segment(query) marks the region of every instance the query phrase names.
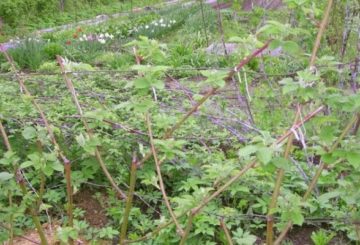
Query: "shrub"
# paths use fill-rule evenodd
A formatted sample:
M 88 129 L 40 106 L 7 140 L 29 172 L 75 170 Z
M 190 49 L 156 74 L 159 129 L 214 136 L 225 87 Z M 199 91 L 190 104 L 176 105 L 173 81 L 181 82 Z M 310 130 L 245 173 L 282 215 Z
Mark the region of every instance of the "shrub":
M 27 39 L 23 42 L 19 44 L 16 48 L 12 49 L 10 49 L 9 53 L 13 58 L 16 63 L 23 69 L 27 69 L 34 70 L 38 69 L 45 59 L 45 56 L 43 52 L 43 44 L 41 40 L 28 38 L 30 39 Z
M 46 62 L 40 65 L 40 68 L 39 66 L 38 71 L 47 73 L 60 72 L 60 68 L 59 67 L 55 61 L 51 61 L 53 62 Z
M 56 55 L 62 55 L 64 50 L 64 49 L 60 44 L 56 43 L 49 43 L 45 45 L 43 49 L 44 52 L 47 57 L 47 58 L 51 59 L 55 59 L 56 57 Z

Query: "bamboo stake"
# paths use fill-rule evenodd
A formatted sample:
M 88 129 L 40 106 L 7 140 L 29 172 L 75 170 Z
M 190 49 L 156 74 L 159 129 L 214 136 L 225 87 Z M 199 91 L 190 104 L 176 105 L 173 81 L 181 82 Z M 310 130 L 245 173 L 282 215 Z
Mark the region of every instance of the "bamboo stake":
M 322 36 L 326 28 L 328 21 L 331 9 L 333 4 L 333 0 L 328 0 L 327 7 L 324 14 L 322 21 L 320 25 L 319 31 L 318 31 L 315 43 L 313 47 L 312 53 L 310 61 L 310 67 L 313 67 L 315 63 L 316 59 L 316 55 L 321 43 Z
M 76 91 L 71 80 L 66 74 L 65 68 L 63 63 L 63 59 L 61 56 L 57 56 L 57 62 L 59 63 L 63 76 L 64 79 L 68 89 L 72 97 L 72 99 L 77 109 L 80 116 L 81 120 L 90 139 L 93 138 L 93 133 L 87 122 L 84 118 L 83 115 L 83 111 L 78 99 Z M 126 199 L 126 195 L 124 191 L 120 189 L 109 172 L 103 160 L 98 146 L 96 146 L 95 151 L 95 156 L 97 160 L 105 175 L 111 184 L 114 189 L 119 194 L 122 199 Z
M 133 198 L 135 190 L 136 178 L 136 174 L 138 165 L 137 162 L 136 156 L 134 153 L 131 165 L 130 180 L 129 189 L 126 201 L 126 205 L 123 217 L 123 222 L 121 226 L 120 237 L 120 245 L 123 245 L 126 238 L 127 231 L 128 225 L 128 221 L 132 206 Z
M 29 207 L 29 211 L 31 215 L 34 224 L 39 235 L 41 241 L 41 245 L 48 245 L 48 243 L 43 229 L 41 225 L 40 220 L 37 214 L 35 209 L 33 207 Z M 24 178 L 22 173 L 17 164 L 14 164 L 16 180 L 20 188 L 23 195 L 25 196 L 27 193 L 27 191 Z M 0 129 L 1 135 L 5 144 L 6 148 L 9 152 L 12 152 L 12 148 L 5 130 L 3 126 L 1 119 L 0 122 Z
M 325 166 L 325 164 L 322 160 L 311 182 L 308 187 L 307 191 L 305 193 L 302 198 L 302 202 L 305 202 L 308 198 L 315 187 L 318 180 L 321 175 L 322 171 Z M 330 149 L 328 153 L 332 153 L 338 146 L 343 138 L 345 137 L 357 120 L 357 115 L 355 114 L 344 129 L 340 136 L 337 139 Z M 289 231 L 293 224 L 290 220 L 281 232 L 279 236 L 276 240 L 274 244 L 276 245 L 280 245 L 281 242 L 285 237 L 288 231 Z
M 179 223 L 172 209 L 166 193 L 165 186 L 163 182 L 160 165 L 155 148 L 155 147 L 152 130 L 150 118 L 148 112 L 146 115 L 146 122 L 148 129 L 149 138 L 150 140 L 151 150 L 154 158 L 155 164 L 156 169 L 159 182 L 160 189 L 167 208 L 173 221 L 176 225 L 178 234 L 182 237 L 184 236 L 184 232 Z

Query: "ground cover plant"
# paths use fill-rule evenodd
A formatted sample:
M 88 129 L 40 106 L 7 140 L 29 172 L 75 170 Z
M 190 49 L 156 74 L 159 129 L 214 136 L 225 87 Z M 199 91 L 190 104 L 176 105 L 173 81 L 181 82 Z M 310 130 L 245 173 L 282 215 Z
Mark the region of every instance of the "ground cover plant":
M 95 26 L 79 26 L 73 29 L 18 40 L 15 48 L 7 49 L 1 46 L 0 75 L 1 96 L 0 101 L 0 242 L 10 244 L 145 244 L 356 244 L 360 242 L 359 210 L 360 118 L 359 72 L 360 38 L 359 1 L 299 1 L 285 0 L 281 8 L 273 10 L 257 7 L 250 12 L 243 11 L 239 3 L 222 2 L 217 5 L 200 1 L 176 4 L 119 17 Z

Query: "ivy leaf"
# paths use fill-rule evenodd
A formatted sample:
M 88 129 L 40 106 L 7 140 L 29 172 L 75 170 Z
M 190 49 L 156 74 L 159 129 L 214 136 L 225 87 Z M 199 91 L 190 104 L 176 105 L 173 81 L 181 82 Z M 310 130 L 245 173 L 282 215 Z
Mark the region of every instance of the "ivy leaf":
M 260 162 L 266 165 L 267 164 L 271 161 L 273 153 L 273 150 L 270 148 L 266 147 L 262 147 L 258 149 L 256 154 L 258 159 L 260 160 Z
M 4 182 L 5 181 L 9 180 L 14 177 L 14 174 L 13 174 L 6 172 L 0 172 L 0 181 Z
M 27 140 L 28 140 L 32 139 L 36 137 L 36 129 L 33 127 L 29 126 L 25 128 L 22 132 L 22 136 Z

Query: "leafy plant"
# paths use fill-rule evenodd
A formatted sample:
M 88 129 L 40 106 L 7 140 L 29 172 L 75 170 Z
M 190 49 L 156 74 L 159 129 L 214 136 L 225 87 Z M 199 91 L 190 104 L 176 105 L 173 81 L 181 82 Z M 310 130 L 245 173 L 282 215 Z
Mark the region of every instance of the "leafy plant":
M 311 236 L 311 240 L 313 241 L 315 245 L 326 245 L 335 237 L 335 233 L 331 232 L 328 232 L 322 229 L 319 230 L 315 232 L 312 232 Z

